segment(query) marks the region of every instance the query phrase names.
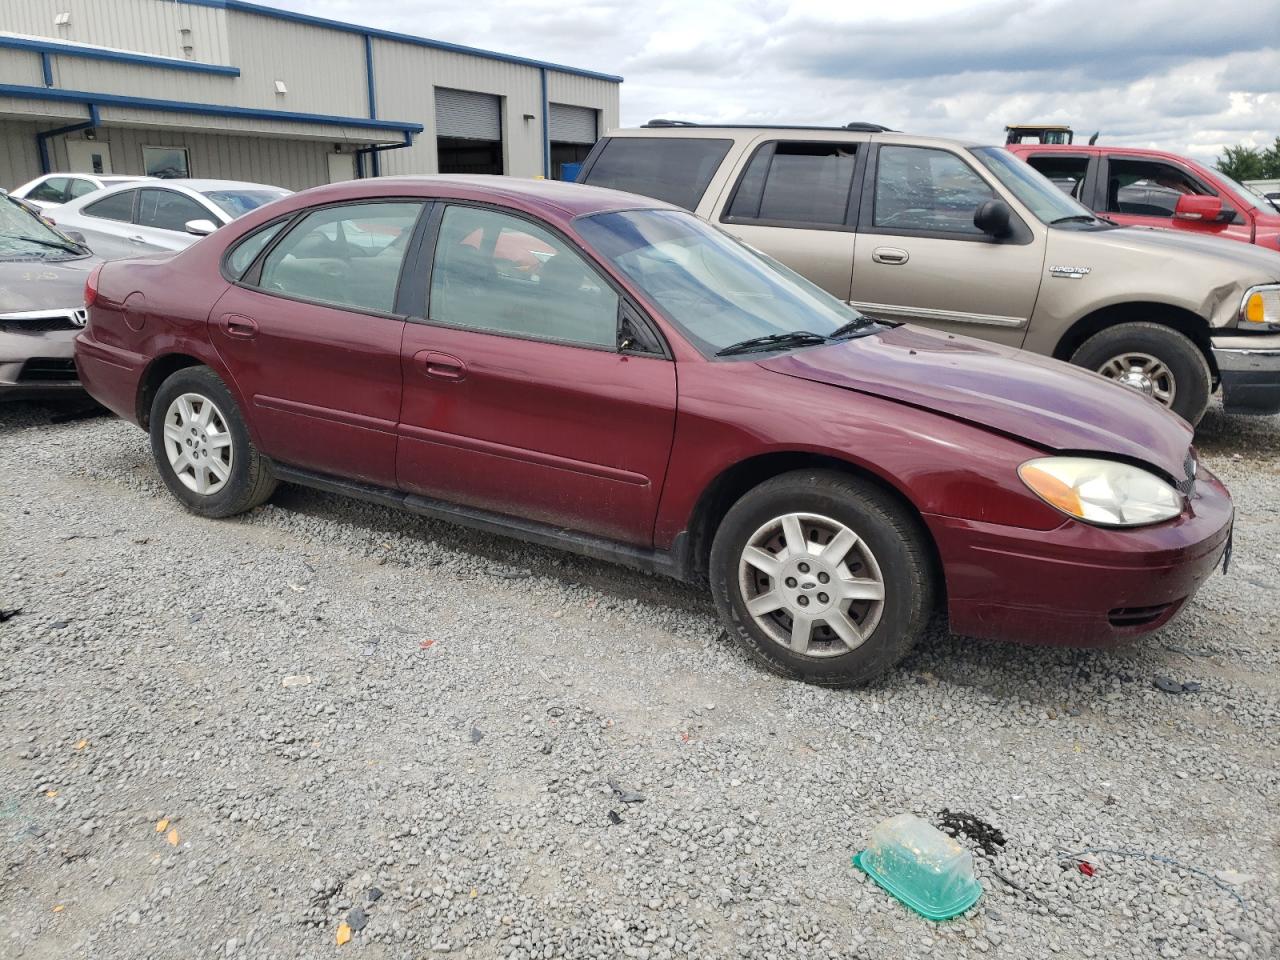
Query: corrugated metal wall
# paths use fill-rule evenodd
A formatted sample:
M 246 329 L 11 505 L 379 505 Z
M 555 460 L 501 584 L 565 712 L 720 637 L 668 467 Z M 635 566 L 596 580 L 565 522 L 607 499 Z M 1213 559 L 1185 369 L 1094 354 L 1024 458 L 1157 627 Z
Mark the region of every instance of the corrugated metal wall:
M 35 138 L 38 127 L 32 123 L 0 121 L 0 187 L 12 189 L 39 175 L 40 171 L 39 159 Z
M 267 137 L 240 136 L 116 127 L 102 127 L 97 130 L 97 142 L 109 144 L 113 171 L 117 173 L 144 174 L 142 147 L 147 146 L 187 147 L 191 177 L 244 180 L 271 184 L 295 190 L 328 182 L 327 154 L 332 152 L 332 144 Z M 57 165 L 65 169 L 67 160 L 64 140 L 60 138 L 54 142 L 54 154 Z
M 227 11 L 216 7 L 151 0 L 1 0 L 3 30 L 55 39 L 113 47 L 153 55 L 192 59 L 221 64 L 231 64 L 226 28 Z M 55 26 L 55 16 L 70 12 L 70 23 L 64 27 Z M 183 48 L 187 37 L 192 47 L 189 57 Z M 191 32 L 185 35 L 180 32 L 185 28 Z

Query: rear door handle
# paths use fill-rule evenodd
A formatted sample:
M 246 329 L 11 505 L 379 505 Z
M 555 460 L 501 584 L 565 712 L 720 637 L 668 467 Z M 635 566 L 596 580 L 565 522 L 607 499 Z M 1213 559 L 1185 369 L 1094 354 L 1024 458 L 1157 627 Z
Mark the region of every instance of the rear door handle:
M 147 243 L 144 237 L 140 235 L 133 235 L 126 238 L 131 242 L 140 244 Z
M 257 336 L 259 329 L 258 323 L 250 318 L 237 315 L 227 315 L 222 318 L 222 327 L 228 337 L 240 339 L 252 339 Z
M 463 361 L 450 355 L 435 351 L 424 350 L 414 354 L 414 362 L 426 376 L 436 379 L 453 382 L 459 382 L 465 380 L 467 373 L 467 367 Z
M 888 265 L 894 265 L 905 264 L 909 259 L 909 253 L 904 249 L 892 247 L 878 247 L 873 250 L 872 257 L 873 261 Z

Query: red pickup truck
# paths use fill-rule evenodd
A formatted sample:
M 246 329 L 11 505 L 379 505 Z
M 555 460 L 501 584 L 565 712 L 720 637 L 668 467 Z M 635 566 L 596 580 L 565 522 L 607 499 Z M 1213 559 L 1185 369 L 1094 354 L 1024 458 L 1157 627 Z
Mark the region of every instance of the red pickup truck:
M 1183 156 L 1154 150 L 1106 146 L 1016 144 L 1006 147 L 1069 194 L 1100 215 L 1122 224 L 1167 228 L 1224 237 L 1280 251 L 1280 214 L 1269 202 L 1218 171 Z

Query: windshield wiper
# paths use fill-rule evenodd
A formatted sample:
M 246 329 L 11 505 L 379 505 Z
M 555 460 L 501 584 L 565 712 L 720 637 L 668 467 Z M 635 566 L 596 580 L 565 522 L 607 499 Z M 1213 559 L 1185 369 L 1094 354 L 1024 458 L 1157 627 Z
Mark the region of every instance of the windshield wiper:
M 4 238 L 26 241 L 50 248 L 63 250 L 74 253 L 80 253 L 84 248 L 80 245 L 70 241 L 66 243 L 18 234 L 1 234 Z
M 866 335 L 874 332 L 874 328 L 882 322 L 869 316 L 860 316 L 842 325 L 828 335 L 832 339 L 842 339 L 851 338 L 856 335 Z
M 715 356 L 727 356 L 772 348 L 776 346 L 796 346 L 822 344 L 828 342 L 828 337 L 808 331 L 799 330 L 783 333 L 773 334 L 747 339 L 718 350 Z
M 1085 214 L 1079 215 L 1071 215 L 1058 218 L 1049 222 L 1049 225 L 1055 225 L 1068 222 L 1095 222 L 1098 218 L 1092 215 Z

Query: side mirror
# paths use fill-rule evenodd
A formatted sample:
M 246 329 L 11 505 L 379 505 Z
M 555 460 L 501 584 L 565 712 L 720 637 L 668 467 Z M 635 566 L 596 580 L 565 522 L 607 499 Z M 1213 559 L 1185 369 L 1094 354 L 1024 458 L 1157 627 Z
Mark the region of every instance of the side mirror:
M 196 219 L 185 222 L 185 231 L 190 234 L 202 237 L 213 233 L 218 229 L 218 225 L 211 220 L 207 219 Z
M 1012 211 L 1006 202 L 1000 199 L 991 199 L 982 203 L 975 212 L 973 219 L 975 226 L 983 232 L 993 237 L 1002 238 L 1009 236 L 1012 232 L 1013 218 Z
M 1178 198 L 1174 213 L 1174 219 L 1194 222 L 1198 221 L 1207 223 L 1218 221 L 1223 213 L 1223 204 L 1220 197 L 1190 194 L 1183 194 Z
M 62 233 L 76 243 L 87 247 L 87 243 L 86 238 L 83 233 L 73 230 L 63 230 Z

